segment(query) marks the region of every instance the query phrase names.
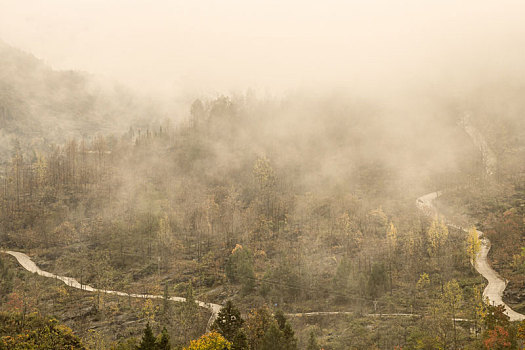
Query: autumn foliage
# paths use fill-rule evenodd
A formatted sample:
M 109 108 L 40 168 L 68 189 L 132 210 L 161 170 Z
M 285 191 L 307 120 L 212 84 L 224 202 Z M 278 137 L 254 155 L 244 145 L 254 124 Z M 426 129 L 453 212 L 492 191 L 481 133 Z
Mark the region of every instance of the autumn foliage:
M 190 345 L 183 349 L 188 350 L 227 350 L 231 349 L 231 343 L 226 340 L 223 336 L 216 332 L 211 332 L 204 335 L 199 338 L 199 339 L 191 341 Z
M 69 327 L 61 324 L 56 320 L 46 318 L 35 313 L 23 316 L 21 313 L 0 313 L 0 350 L 23 349 L 44 349 L 67 350 L 85 349 L 80 340 L 72 331 Z
M 509 335 L 508 331 L 501 326 L 497 326 L 492 330 L 488 330 L 488 336 L 483 342 L 486 349 L 511 349 L 511 343 L 508 339 Z

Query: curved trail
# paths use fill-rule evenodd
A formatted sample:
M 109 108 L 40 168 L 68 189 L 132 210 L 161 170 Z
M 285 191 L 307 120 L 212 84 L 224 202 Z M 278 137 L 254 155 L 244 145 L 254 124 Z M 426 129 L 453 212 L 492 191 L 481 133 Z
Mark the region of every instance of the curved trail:
M 505 281 L 501 278 L 497 272 L 492 269 L 487 260 L 487 256 L 490 249 L 490 241 L 485 237 L 481 231 L 477 231 L 482 244 L 481 250 L 478 254 L 476 261 L 475 268 L 488 282 L 482 296 L 488 299 L 490 303 L 498 305 L 504 305 L 506 309 L 505 313 L 509 316 L 511 321 L 525 320 L 525 315 L 516 312 L 503 302 L 502 295 L 506 285 Z M 148 299 L 163 299 L 162 295 L 140 294 L 128 293 L 110 290 L 99 289 L 80 283 L 74 278 L 58 275 L 42 270 L 24 253 L 12 251 L 0 251 L 14 257 L 23 268 L 30 272 L 36 273 L 41 276 L 60 280 L 70 287 L 90 292 L 101 292 L 121 296 Z M 418 198 L 416 202 L 419 208 L 427 214 L 432 215 L 438 213 L 432 202 L 440 196 L 441 192 L 437 191 L 425 195 Z M 218 304 L 208 303 L 200 301 L 195 301 L 198 305 L 211 311 L 211 315 L 207 325 L 208 330 L 216 318 L 222 306 Z M 290 313 L 286 316 L 298 317 L 302 317 L 328 315 L 337 315 L 354 314 L 354 312 L 343 311 L 322 312 Z M 376 317 L 409 317 L 420 316 L 416 314 L 397 313 L 395 314 L 368 314 L 365 316 Z M 183 297 L 170 297 L 169 300 L 177 302 L 183 302 L 187 300 Z M 461 227 L 448 223 L 449 226 L 468 232 L 467 230 Z
M 40 269 L 26 254 L 20 252 L 10 251 L 0 251 L 2 253 L 8 254 L 14 257 L 23 268 L 30 272 L 35 273 L 41 276 L 60 280 L 70 287 L 90 292 L 101 292 L 120 296 L 147 299 L 163 299 L 162 295 L 140 294 L 136 294 L 95 288 L 88 285 L 79 283 L 76 279 L 69 277 L 57 275 Z M 352 315 L 356 312 L 346 311 L 319 311 L 315 312 L 293 313 L 287 313 L 286 316 L 297 317 L 326 316 L 327 315 Z M 217 317 L 218 313 L 222 307 L 222 305 L 199 301 L 195 301 L 198 305 L 211 311 L 211 315 L 206 327 L 208 331 Z M 365 314 L 366 317 L 419 317 L 419 314 L 405 313 L 374 313 L 370 314 Z M 183 297 L 170 297 L 169 300 L 177 302 L 183 302 L 187 300 Z M 459 322 L 463 319 L 457 319 Z
M 485 237 L 481 231 L 476 230 L 481 242 L 481 249 L 477 256 L 475 264 L 475 268 L 488 282 L 483 293 L 483 298 L 488 298 L 489 303 L 496 305 L 504 305 L 506 310 L 505 313 L 509 316 L 511 321 L 520 321 L 525 319 L 525 315 L 519 313 L 513 310 L 503 302 L 502 297 L 504 291 L 506 287 L 506 282 L 490 265 L 487 258 L 491 245 L 490 241 Z M 477 128 L 470 123 L 470 114 L 465 112 L 462 118 L 460 124 L 471 139 L 473 143 L 480 151 L 487 176 L 492 176 L 495 172 L 497 161 L 495 154 L 489 147 L 482 134 Z M 429 215 L 437 215 L 437 210 L 432 202 L 441 195 L 441 191 L 436 191 L 418 198 L 416 203 L 420 209 Z M 448 226 L 468 232 L 465 228 L 447 222 Z
M 503 302 L 502 296 L 506 286 L 505 280 L 501 278 L 497 272 L 493 270 L 487 260 L 487 256 L 490 249 L 490 242 L 481 231 L 477 232 L 482 244 L 481 249 L 476 259 L 475 268 L 488 282 L 482 295 L 492 304 L 505 306 L 506 312 L 511 321 L 520 321 L 525 319 L 525 315 L 516 312 Z M 8 254 L 16 258 L 20 265 L 30 272 L 36 273 L 41 276 L 62 280 L 67 286 L 90 292 L 100 292 L 122 296 L 147 299 L 163 299 L 162 295 L 138 294 L 132 294 L 116 291 L 99 289 L 79 283 L 76 279 L 69 277 L 56 275 L 42 270 L 25 254 L 20 252 L 0 250 L 0 252 Z M 496 167 L 496 157 L 478 130 L 470 124 L 470 116 L 465 114 L 460 123 L 471 138 L 473 142 L 480 150 L 487 175 L 491 177 Z M 419 197 L 416 202 L 417 206 L 428 215 L 434 215 L 438 213 L 432 202 L 441 195 L 441 190 Z M 208 331 L 223 306 L 217 304 L 195 301 L 199 306 L 210 310 L 211 314 L 207 326 Z M 320 312 L 291 313 L 285 315 L 295 317 L 302 317 L 328 315 L 345 315 L 354 314 L 354 312 L 342 311 Z M 409 313 L 396 313 L 392 314 L 366 314 L 367 317 L 416 317 L 421 315 Z M 182 302 L 187 300 L 183 297 L 170 297 L 169 301 Z M 468 230 L 448 222 L 448 226 L 468 232 Z M 465 319 L 456 319 L 456 321 L 469 321 Z
M 78 289 L 90 292 L 102 292 L 106 294 L 111 294 L 121 296 L 146 299 L 163 299 L 163 295 L 140 294 L 136 294 L 95 288 L 84 284 L 79 283 L 76 279 L 69 277 L 57 275 L 40 269 L 31 259 L 30 257 L 23 253 L 12 251 L 0 251 L 1 252 L 8 254 L 14 257 L 23 268 L 30 272 L 32 272 L 44 277 L 57 279 L 63 281 L 68 286 Z M 195 301 L 198 305 L 211 311 L 211 315 L 207 325 L 207 330 L 208 330 L 216 318 L 219 311 L 222 307 L 221 305 L 199 301 Z M 168 300 L 178 302 L 185 302 L 187 298 L 181 297 L 170 297 Z
M 505 313 L 509 316 L 511 321 L 520 321 L 525 319 L 525 315 L 519 313 L 513 310 L 503 302 L 502 298 L 503 292 L 506 287 L 506 282 L 490 265 L 487 259 L 487 256 L 491 246 L 490 241 L 485 237 L 481 231 L 477 230 L 478 236 L 481 242 L 481 249 L 477 256 L 475 263 L 475 268 L 488 282 L 488 283 L 483 292 L 483 299 L 488 298 L 489 303 L 496 305 L 504 305 L 506 310 Z M 437 214 L 437 210 L 433 204 L 433 200 L 439 197 L 441 192 L 437 191 L 425 195 L 417 199 L 417 204 L 426 214 Z M 468 233 L 468 230 L 462 227 L 449 223 L 446 224 L 449 226 L 461 230 Z
M 475 268 L 488 282 L 483 292 L 483 299 L 487 298 L 490 303 L 496 305 L 504 305 L 505 309 L 505 313 L 509 316 L 510 321 L 520 321 L 525 319 L 525 315 L 519 313 L 515 311 L 503 302 L 502 297 L 504 291 L 506 287 L 506 282 L 490 265 L 487 258 L 491 245 L 490 241 L 485 237 L 481 231 L 476 230 L 481 242 L 481 249 L 477 256 L 475 264 Z M 495 155 L 485 140 L 481 132 L 474 126 L 470 122 L 470 113 L 465 113 L 461 119 L 460 124 L 471 139 L 473 143 L 480 151 L 487 176 L 491 176 L 495 173 L 497 160 Z M 436 191 L 417 198 L 416 204 L 426 215 L 437 215 L 437 210 L 432 202 L 441 195 L 441 191 Z M 287 314 L 294 317 L 309 316 L 347 314 L 351 312 L 309 312 L 310 313 Z M 411 316 L 419 316 L 415 314 L 367 314 L 366 316 L 406 317 Z M 468 233 L 468 229 L 447 222 L 448 226 L 458 229 Z M 469 321 L 462 319 L 456 319 L 456 321 Z

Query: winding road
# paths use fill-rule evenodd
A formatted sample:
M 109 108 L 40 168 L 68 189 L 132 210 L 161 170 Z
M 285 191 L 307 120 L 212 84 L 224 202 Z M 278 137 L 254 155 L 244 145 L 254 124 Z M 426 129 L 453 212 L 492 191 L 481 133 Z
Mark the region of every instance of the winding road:
M 483 299 L 494 305 L 504 305 L 505 309 L 505 313 L 509 316 L 510 321 L 520 321 L 525 319 L 525 315 L 519 313 L 515 311 L 502 301 L 502 296 L 506 286 L 506 282 L 490 265 L 487 258 L 491 245 L 489 240 L 485 237 L 481 231 L 476 230 L 481 242 L 481 249 L 477 256 L 475 263 L 475 268 L 488 282 L 483 293 Z M 459 125 L 462 126 L 471 139 L 474 145 L 478 148 L 481 153 L 486 175 L 491 176 L 495 173 L 497 161 L 495 154 L 488 145 L 480 131 L 470 123 L 470 113 L 465 113 L 461 119 Z M 438 214 L 437 208 L 433 205 L 433 201 L 441 195 L 442 191 L 436 191 L 417 198 L 416 203 L 419 209 L 429 216 L 433 216 Z M 311 312 L 307 313 L 287 314 L 294 317 L 345 314 L 350 314 L 350 312 Z M 381 316 L 392 317 L 407 316 L 416 316 L 413 314 L 382 314 Z M 447 222 L 447 226 L 459 229 L 467 233 L 468 230 L 452 223 Z M 365 316 L 373 316 L 379 314 L 368 314 Z M 469 320 L 457 319 L 455 321 L 467 321 Z
M 41 276 L 55 279 L 63 281 L 68 286 L 78 289 L 90 292 L 99 292 L 121 296 L 146 299 L 163 299 L 162 295 L 141 294 L 137 294 L 108 290 L 94 288 L 88 285 L 79 283 L 76 279 L 69 277 L 57 275 L 40 269 L 31 259 L 30 257 L 23 253 L 12 251 L 0 251 L 0 252 L 8 254 L 14 257 L 23 268 L 30 272 L 35 273 Z M 209 303 L 196 300 L 196 303 L 201 307 L 208 309 L 211 313 L 207 326 L 208 331 L 216 318 L 222 306 L 217 304 Z M 168 300 L 178 302 L 185 302 L 187 298 L 181 297 L 170 297 Z
M 513 310 L 502 301 L 502 296 L 506 286 L 506 282 L 490 265 L 487 259 L 487 256 L 491 246 L 490 241 L 485 237 L 481 231 L 477 230 L 478 236 L 481 242 L 481 248 L 475 261 L 475 268 L 488 282 L 488 283 L 484 290 L 483 295 L 484 299 L 488 298 L 489 303 L 496 305 L 505 305 L 506 313 L 509 316 L 511 321 L 520 321 L 525 319 L 525 315 L 519 313 Z M 417 199 L 417 206 L 427 214 L 437 214 L 437 210 L 433 204 L 433 200 L 439 197 L 441 193 L 439 191 L 427 194 Z M 451 223 L 447 223 L 448 226 L 461 230 L 468 233 L 468 230 L 464 228 Z
M 475 261 L 475 269 L 486 279 L 488 283 L 483 292 L 483 298 L 488 300 L 492 305 L 504 305 L 506 310 L 505 312 L 509 317 L 511 321 L 520 321 L 525 319 L 525 315 L 519 313 L 515 311 L 503 302 L 502 297 L 504 291 L 506 287 L 506 282 L 490 265 L 487 259 L 491 244 L 481 231 L 476 230 L 481 242 L 481 248 Z M 459 124 L 462 126 L 471 139 L 474 145 L 478 148 L 481 153 L 486 175 L 491 177 L 496 170 L 497 158 L 485 140 L 482 133 L 474 126 L 470 122 L 470 114 L 465 112 Z M 438 211 L 432 202 L 441 195 L 441 191 L 437 191 L 425 195 L 418 198 L 416 203 L 420 209 L 428 215 L 437 215 Z M 458 229 L 468 233 L 467 229 L 449 222 L 448 226 Z
M 475 268 L 488 282 L 483 294 L 484 299 L 487 298 L 490 303 L 496 305 L 505 305 L 505 313 L 509 316 L 511 321 L 525 320 L 525 316 L 513 310 L 503 302 L 502 297 L 507 282 L 488 264 L 487 256 L 490 249 L 490 242 L 481 231 L 476 231 L 482 243 L 482 246 L 475 263 Z M 100 292 L 128 297 L 147 299 L 163 299 L 162 295 L 138 294 L 132 294 L 116 291 L 99 289 L 79 283 L 75 278 L 61 276 L 42 270 L 24 253 L 6 250 L 1 252 L 13 256 L 23 268 L 38 275 L 63 281 L 68 286 L 90 292 Z M 485 141 L 482 134 L 470 123 L 470 116 L 466 113 L 460 123 L 471 138 L 473 142 L 479 149 L 482 155 L 487 176 L 493 175 L 496 165 L 496 157 Z M 437 215 L 437 210 L 432 202 L 442 194 L 439 190 L 420 197 L 416 200 L 417 207 L 428 215 Z M 211 313 L 207 326 L 208 331 L 222 307 L 218 304 L 196 301 L 199 306 L 208 309 Z M 292 313 L 286 315 L 296 317 L 303 317 L 323 315 L 336 315 L 353 314 L 353 312 L 343 311 L 321 312 Z M 371 317 L 383 316 L 388 317 L 406 317 L 419 316 L 414 314 L 366 314 Z M 187 300 L 183 297 L 170 297 L 169 300 L 176 302 L 183 302 Z M 468 232 L 466 229 L 448 222 L 448 226 Z

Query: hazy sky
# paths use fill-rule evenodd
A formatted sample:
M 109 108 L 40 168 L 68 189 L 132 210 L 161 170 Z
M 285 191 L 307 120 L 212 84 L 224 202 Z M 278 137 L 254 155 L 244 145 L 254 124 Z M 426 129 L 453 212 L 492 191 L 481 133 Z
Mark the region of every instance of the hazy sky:
M 83 70 L 145 90 L 173 93 L 184 91 L 226 92 L 248 88 L 279 90 L 306 86 L 345 87 L 360 85 L 370 88 L 406 86 L 414 83 L 437 84 L 444 81 L 460 83 L 472 77 L 522 74 L 525 60 L 525 2 L 521 0 L 349 0 L 345 1 L 329 0 L 318 1 L 306 0 L 183 0 L 0 0 L 0 38 L 12 45 L 33 53 L 55 68 Z

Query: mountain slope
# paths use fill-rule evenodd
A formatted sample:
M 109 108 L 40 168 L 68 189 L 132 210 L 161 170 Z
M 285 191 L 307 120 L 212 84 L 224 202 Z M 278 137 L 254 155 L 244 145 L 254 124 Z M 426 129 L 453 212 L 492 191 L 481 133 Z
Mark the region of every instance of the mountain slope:
M 155 119 L 160 115 L 156 109 L 121 88 L 103 89 L 87 74 L 74 71 L 56 71 L 32 55 L 11 47 L 0 41 L 0 157 L 4 158 L 15 143 L 15 139 L 23 146 L 38 146 L 55 142 L 59 143 L 75 136 L 91 136 L 100 132 L 106 133 L 122 129 L 145 116 L 150 120 Z

